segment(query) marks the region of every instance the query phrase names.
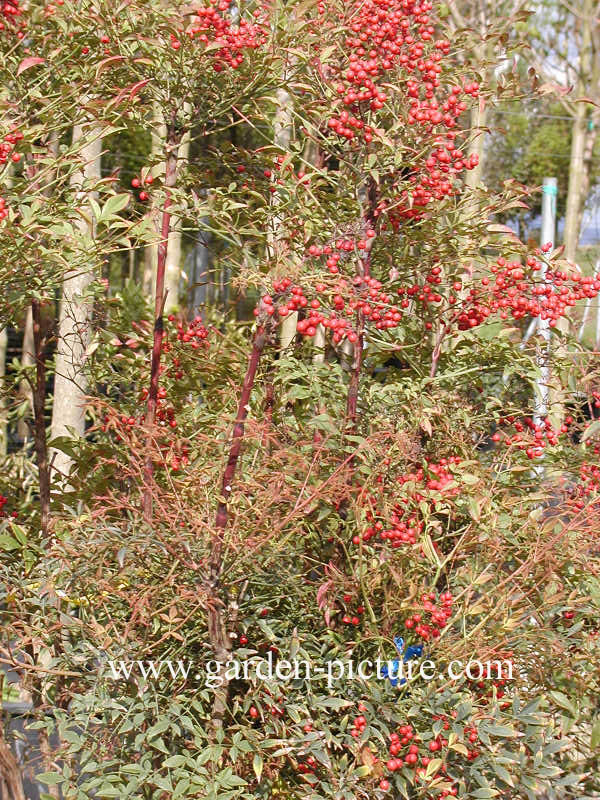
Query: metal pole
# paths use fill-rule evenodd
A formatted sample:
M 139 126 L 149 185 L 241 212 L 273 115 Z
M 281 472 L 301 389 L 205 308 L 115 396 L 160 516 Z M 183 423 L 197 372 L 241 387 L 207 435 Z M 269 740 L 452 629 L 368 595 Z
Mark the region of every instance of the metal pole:
M 544 420 L 548 413 L 550 381 L 550 343 L 551 331 L 549 319 L 540 317 L 538 327 L 543 343 L 538 349 L 537 362 L 540 369 L 540 376 L 536 383 L 538 391 L 534 400 L 534 424 L 539 424 Z M 550 243 L 554 246 L 556 231 L 556 210 L 557 178 L 543 178 L 542 211 L 541 246 Z M 542 261 L 542 281 L 546 280 L 546 266 Z

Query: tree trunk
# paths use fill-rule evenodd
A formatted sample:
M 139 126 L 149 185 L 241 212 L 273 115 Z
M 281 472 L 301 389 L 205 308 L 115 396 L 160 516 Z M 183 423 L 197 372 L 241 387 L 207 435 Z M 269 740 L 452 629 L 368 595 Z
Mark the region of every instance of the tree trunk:
M 588 103 L 583 99 L 589 90 L 595 92 L 597 87 L 589 85 L 595 71 L 592 61 L 592 27 L 595 23 L 593 18 L 594 0 L 584 0 L 581 14 L 579 19 L 581 26 L 581 42 L 579 55 L 577 95 L 573 123 L 569 170 L 568 190 L 564 232 L 565 257 L 575 263 L 579 239 L 582 210 L 585 203 L 584 187 L 586 183 L 585 173 L 589 162 L 585 161 L 587 139 L 590 132 L 588 128 Z
M 31 384 L 26 380 L 21 380 L 19 386 L 19 398 L 25 402 L 25 410 L 23 416 L 19 419 L 18 426 L 18 437 L 25 445 L 30 437 L 30 422 L 33 406 L 33 398 Z M 29 306 L 25 315 L 21 361 L 21 367 L 26 370 L 28 368 L 33 367 L 35 363 L 32 312 L 31 306 Z
M 147 246 L 145 250 L 143 285 L 143 290 L 145 298 L 154 298 L 156 293 L 156 278 L 158 262 L 158 252 L 161 233 L 161 212 L 152 193 L 148 214 L 156 233 L 156 240 Z M 155 165 L 150 172 L 153 178 L 159 178 L 164 182 L 165 172 L 165 166 L 164 155 L 167 136 L 167 129 L 161 109 L 155 104 L 153 111 L 153 120 L 151 142 L 151 163 Z
M 145 486 L 143 500 L 144 519 L 148 522 L 152 519 L 152 490 L 153 462 L 152 457 L 153 435 L 158 399 L 160 362 L 164 332 L 163 320 L 165 297 L 165 274 L 171 226 L 171 215 L 170 210 L 172 190 L 176 183 L 177 171 L 178 148 L 181 142 L 172 128 L 168 133 L 166 144 L 165 175 L 165 194 L 161 220 L 161 236 L 157 250 L 157 266 L 155 278 L 155 300 L 153 345 L 151 359 L 151 371 L 145 423 L 147 429 L 145 469 Z
M 293 128 L 293 119 L 292 114 L 293 100 L 291 94 L 284 88 L 280 87 L 276 93 L 278 107 L 274 119 L 274 145 L 284 151 L 288 151 Z M 288 314 L 280 323 L 280 348 L 282 352 L 288 349 L 295 338 L 298 319 L 298 313 L 295 311 Z M 268 240 L 268 250 L 269 258 L 277 262 L 278 249 L 277 242 L 279 229 L 281 225 L 281 218 L 276 214 L 273 219 L 272 226 Z M 279 193 L 275 191 L 271 200 L 272 206 L 276 208 L 280 201 Z M 287 78 L 284 73 L 283 80 Z
M 2 727 L 0 724 L 0 800 L 27 800 L 25 794 L 22 779 L 20 767 L 14 754 L 5 739 L 3 733 Z
M 45 338 L 42 331 L 41 308 L 39 300 L 32 300 L 32 310 L 34 345 L 36 372 L 35 385 L 33 391 L 34 435 L 38 472 L 41 518 L 41 528 L 44 539 L 48 537 L 50 522 L 50 469 L 46 437 L 45 408 L 46 387 Z
M 87 266 L 67 273 L 63 285 L 59 316 L 59 331 L 55 364 L 54 392 L 51 431 L 51 439 L 59 437 L 83 437 L 85 430 L 85 404 L 87 384 L 84 368 L 85 354 L 90 338 L 93 304 L 86 296 L 94 277 L 94 269 Z M 100 178 L 100 166 L 102 142 L 98 132 L 75 125 L 73 131 L 73 144 L 86 139 L 81 148 L 82 167 L 72 176 L 71 184 L 78 189 L 78 203 L 83 205 L 88 197 L 94 195 L 84 185 Z M 52 467 L 59 479 L 67 477 L 72 467 L 72 457 L 57 449 L 52 455 Z M 81 219 L 78 224 L 83 251 L 94 236 L 94 224 Z
M 211 254 L 209 247 L 211 234 L 203 229 L 197 232 L 196 242 L 189 256 L 188 281 L 188 307 L 194 315 L 199 314 L 204 315 L 205 309 L 208 304 L 208 291 Z M 202 224 L 208 224 L 208 218 L 202 218 Z
M 476 190 L 480 185 L 482 180 L 485 151 L 485 128 L 487 121 L 487 109 L 481 99 L 480 103 L 472 108 L 471 112 L 471 129 L 476 132 L 468 148 L 468 157 L 476 156 L 478 160 L 478 164 L 474 168 L 467 171 L 465 178 L 466 186 L 472 191 Z
M 600 116 L 596 110 L 589 122 L 588 127 L 584 152 L 584 167 L 581 191 L 582 199 L 580 206 L 578 225 L 579 235 L 581 237 L 583 220 L 585 208 L 585 203 L 590 191 L 590 182 L 593 166 L 593 160 L 594 150 L 597 138 L 598 126 L 600 123 Z
M 468 158 L 476 157 L 478 162 L 476 166 L 466 172 L 465 183 L 470 193 L 476 190 L 481 184 L 484 168 L 486 126 L 488 114 L 484 98 L 480 97 L 478 103 L 472 107 L 470 114 L 470 126 L 472 138 L 469 144 L 467 154 Z M 485 39 L 488 23 L 483 6 L 480 6 L 479 15 L 479 31 L 483 41 L 474 48 L 474 62 L 482 66 L 487 59 L 493 59 L 493 52 L 489 52 L 490 45 L 486 46 Z M 477 211 L 477 205 L 471 200 L 468 205 L 469 211 Z M 486 67 L 486 83 L 490 82 L 490 68 Z
M 316 329 L 315 335 L 313 339 L 313 364 L 321 364 L 325 362 L 326 337 L 325 333 L 325 329 L 323 325 L 319 324 Z
M 166 298 L 164 308 L 164 313 L 169 314 L 178 307 L 179 289 L 182 272 L 182 216 L 172 215 L 171 227 L 168 244 L 165 269 L 165 282 Z M 178 171 L 188 162 L 190 147 L 190 133 L 188 130 L 182 138 L 178 150 Z
M 564 235 L 565 257 L 575 263 L 580 231 L 581 213 L 584 202 L 583 191 L 585 167 L 584 157 L 588 124 L 585 103 L 578 103 L 576 109 L 576 113 L 573 124 L 569 171 L 568 192 L 565 218 Z

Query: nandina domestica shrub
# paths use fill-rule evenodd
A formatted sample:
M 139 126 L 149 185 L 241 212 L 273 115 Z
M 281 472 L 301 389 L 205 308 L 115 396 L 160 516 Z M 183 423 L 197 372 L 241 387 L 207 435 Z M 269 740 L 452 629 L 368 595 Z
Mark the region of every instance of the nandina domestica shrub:
M 20 519 L 2 517 L 2 614 L 10 626 L 2 651 L 34 694 L 38 726 L 58 734 L 59 745 L 41 779 L 66 797 L 442 797 L 594 797 L 599 588 L 597 534 L 587 526 L 596 513 L 595 428 L 586 428 L 585 457 L 570 436 L 574 423 L 538 419 L 533 388 L 540 371 L 533 352 L 520 346 L 519 321 L 529 315 L 557 322 L 580 298 L 596 296 L 600 285 L 563 265 L 547 247 L 534 253 L 483 214 L 465 219 L 468 132 L 462 115 L 483 89 L 457 60 L 430 3 L 407 0 L 260 8 L 241 18 L 226 5 L 129 4 L 120 16 L 106 4 L 71 3 L 29 6 L 36 64 L 13 54 L 10 90 L 24 94 L 10 121 L 25 136 L 17 149 L 53 167 L 62 181 L 44 192 L 37 171 L 19 173 L 3 188 L 12 224 L 0 240 L 8 271 L 18 252 L 38 279 L 33 291 L 14 270 L 7 274 L 13 313 L 28 303 L 49 302 L 67 267 L 80 266 L 90 240 L 99 263 L 121 247 L 158 242 L 154 303 L 132 290 L 94 293 L 95 337 L 86 351 L 89 427 L 85 438 L 54 443 L 70 449 L 74 465 L 66 483 L 55 476 L 43 532 L 35 502 Z M 112 177 L 97 182 L 96 237 L 78 240 L 71 225 L 81 209 L 67 177 L 77 155 L 40 146 L 33 109 L 47 121 L 53 113 L 23 81 L 33 70 L 59 106 L 65 135 L 76 116 L 59 97 L 70 74 L 51 42 L 56 30 L 65 31 L 64 52 L 74 56 L 78 92 L 92 73 L 96 95 L 76 117 L 116 128 L 152 125 L 152 106 L 159 104 L 166 122 L 162 179 L 145 167 L 118 193 Z M 166 263 L 173 214 L 209 213 L 212 232 L 240 290 L 260 296 L 250 324 L 183 310 L 165 317 L 160 274 Z M 257 656 L 279 667 L 283 676 L 269 681 L 239 665 Z M 273 115 L 286 102 L 290 107 L 289 141 L 276 144 Z M 203 143 L 185 171 L 180 168 L 177 152 L 187 132 Z M 451 669 L 472 660 L 510 665 L 510 675 Z M 158 238 L 141 207 L 129 205 L 132 187 L 139 202 L 156 201 L 161 225 Z M 386 661 L 382 675 L 350 673 L 348 663 Z M 490 198 L 487 215 L 511 207 L 515 195 Z M 281 329 L 291 318 L 296 336 L 283 348 Z M 565 488 L 552 477 L 558 471 L 576 476 Z M 320 337 L 324 358 L 313 361 L 312 341 Z M 285 661 L 306 664 L 291 679 Z M 394 353 L 399 367 L 376 373 Z M 233 125 L 244 143 L 224 138 Z M 394 673 L 413 665 L 415 678 Z M 71 223 L 69 249 L 60 246 Z

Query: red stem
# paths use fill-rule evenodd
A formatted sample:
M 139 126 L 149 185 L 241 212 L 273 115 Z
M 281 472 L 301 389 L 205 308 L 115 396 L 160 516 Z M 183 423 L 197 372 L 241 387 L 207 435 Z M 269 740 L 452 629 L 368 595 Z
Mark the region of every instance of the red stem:
M 170 208 L 172 196 L 171 189 L 175 186 L 177 167 L 177 150 L 179 141 L 172 130 L 168 138 L 168 152 L 165 168 L 165 198 L 161 221 L 161 239 L 158 246 L 156 279 L 153 345 L 151 359 L 151 371 L 146 416 L 147 438 L 146 442 L 147 450 L 145 465 L 145 488 L 143 502 L 143 510 L 146 521 L 150 523 L 152 515 L 152 479 L 153 475 L 152 444 L 152 434 L 155 421 L 158 398 L 161 352 L 164 334 L 163 313 L 165 299 L 164 292 L 165 273 L 171 218 Z
M 242 445 L 246 420 L 248 414 L 250 397 L 254 384 L 257 370 L 266 341 L 266 334 L 263 326 L 258 326 L 254 336 L 252 350 L 250 354 L 241 392 L 228 460 L 223 474 L 220 499 L 218 504 L 215 525 L 218 531 L 222 531 L 226 528 L 228 521 L 228 500 L 232 490 L 232 485 Z M 216 561 L 220 559 L 220 547 Z
M 362 358 L 364 343 L 364 328 L 365 316 L 363 310 L 357 311 L 357 332 L 358 338 L 354 345 L 354 354 L 351 374 L 347 397 L 347 402 L 346 415 L 351 424 L 352 429 L 356 428 L 357 416 L 357 407 L 360 376 L 362 365 Z M 364 274 L 368 276 L 368 269 Z
M 216 533 L 212 543 L 207 590 L 209 600 L 207 618 L 208 636 L 215 658 L 223 664 L 228 660 L 231 647 L 231 639 L 227 636 L 226 609 L 219 596 L 218 585 L 222 569 L 223 535 L 228 523 L 228 503 L 242 446 L 250 399 L 262 353 L 266 343 L 266 335 L 264 326 L 259 324 L 255 333 L 240 396 L 228 459 L 223 474 L 221 485 L 221 492 L 217 508 L 215 525 Z M 222 726 L 227 707 L 228 681 L 225 676 L 222 685 L 215 693 L 211 717 L 213 728 L 217 729 Z

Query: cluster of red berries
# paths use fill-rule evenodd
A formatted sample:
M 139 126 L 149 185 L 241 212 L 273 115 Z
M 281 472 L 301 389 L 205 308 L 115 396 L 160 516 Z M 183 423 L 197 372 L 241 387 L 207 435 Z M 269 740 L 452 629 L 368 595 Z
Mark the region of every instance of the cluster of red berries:
M 420 505 L 425 501 L 434 511 L 438 503 L 438 498 L 431 496 L 430 492 L 444 492 L 444 498 L 451 498 L 460 494 L 460 487 L 448 485 L 456 479 L 450 470 L 450 465 L 460 464 L 461 460 L 457 455 L 446 458 L 441 458 L 438 463 L 428 460 L 426 465 L 413 472 L 408 472 L 398 477 L 396 483 L 402 486 L 409 483 L 415 487 L 411 494 L 403 498 L 397 503 L 388 519 L 376 519 L 380 514 L 375 510 L 377 503 L 371 495 L 366 498 L 371 507 L 366 514 L 367 521 L 371 523 L 361 535 L 353 535 L 353 543 L 366 542 L 377 536 L 391 544 L 395 548 L 405 545 L 414 545 L 425 527 L 421 518 Z M 383 476 L 379 476 L 378 482 L 383 482 Z M 385 459 L 384 465 L 389 465 L 389 460 Z
M 171 322 L 176 322 L 177 336 L 177 340 L 184 343 L 188 343 L 192 349 L 197 349 L 208 344 L 207 339 L 210 333 L 203 324 L 202 317 L 197 316 L 187 324 L 178 319 L 173 315 L 169 315 L 167 319 Z
M 480 697 L 492 697 L 494 688 L 496 689 L 496 695 L 499 700 L 504 697 L 506 693 L 504 687 L 506 686 L 507 680 L 503 678 L 495 678 L 492 680 L 485 681 L 481 680 L 474 680 L 471 682 L 474 689 Z M 508 705 L 502 704 L 501 708 L 505 708 Z M 470 741 L 476 741 L 476 738 Z
M 393 773 L 405 767 L 412 767 L 417 775 L 424 779 L 429 764 L 434 756 L 448 746 L 449 741 L 443 734 L 439 734 L 426 744 L 422 743 L 413 726 L 409 724 L 399 726 L 398 731 L 391 734 L 388 746 L 390 757 L 386 763 L 387 769 Z M 467 725 L 464 730 L 465 740 L 474 745 L 478 740 L 478 735 L 476 727 Z M 455 784 L 443 789 L 436 797 L 451 798 L 458 796 L 458 788 Z M 439 768 L 439 772 L 429 777 L 428 780 L 433 781 L 443 776 L 446 783 L 451 780 L 447 774 L 447 765 L 443 762 Z M 450 727 L 448 719 L 443 715 L 433 715 L 433 721 L 443 721 L 443 730 L 448 731 Z M 475 749 L 469 749 L 466 758 L 470 761 L 474 760 L 481 754 Z M 385 789 L 389 788 L 389 783 L 386 779 L 387 787 L 380 784 L 380 788 Z M 451 717 L 456 718 L 457 712 L 453 710 Z
M 110 37 L 105 34 L 101 36 L 100 35 L 99 40 L 101 44 L 106 45 L 110 44 Z M 90 49 L 87 45 L 83 46 L 81 51 L 83 55 L 87 55 L 90 51 Z M 111 55 L 111 51 L 109 47 L 104 47 L 103 51 L 104 55 L 109 56 Z
M 464 735 L 469 744 L 474 745 L 478 742 L 479 738 L 477 728 L 473 725 L 464 727 Z M 468 750 L 466 757 L 469 761 L 473 761 L 480 755 L 480 751 L 474 747 Z M 498 690 L 498 697 L 502 697 L 504 694 L 504 690 Z M 505 681 L 498 681 L 498 685 L 504 685 Z M 509 704 L 503 704 L 502 708 L 506 708 Z M 491 690 L 487 693 L 491 695 Z
M 335 284 L 315 283 L 312 299 L 308 299 L 304 289 L 287 278 L 274 282 L 272 291 L 278 296 L 276 303 L 270 295 L 263 296 L 261 306 L 254 311 L 257 317 L 261 308 L 268 315 L 278 314 L 282 318 L 294 310 L 307 309 L 304 318 L 298 323 L 297 332 L 308 337 L 314 336 L 319 325 L 332 330 L 334 344 L 345 338 L 354 343 L 359 338 L 353 326 L 358 311 L 378 330 L 392 329 L 398 326 L 413 302 L 436 306 L 440 314 L 452 309 L 445 320 L 445 329 L 469 330 L 483 323 L 496 312 L 501 319 L 507 319 L 510 312 L 516 321 L 528 315 L 548 320 L 551 327 L 580 299 L 594 297 L 600 292 L 600 279 L 575 273 L 569 274 L 559 271 L 548 271 L 544 280 L 536 282 L 533 276 L 543 266 L 534 256 L 527 258 L 525 267 L 519 262 L 508 262 L 501 256 L 491 267 L 492 278 L 484 274 L 478 286 L 472 286 L 462 300 L 456 295 L 464 288 L 461 281 L 454 281 L 446 301 L 438 288 L 443 279 L 441 265 L 433 265 L 422 283 L 398 287 L 395 291 L 400 301 L 382 289 L 382 282 L 373 277 L 343 278 L 340 273 L 350 253 L 360 255 L 370 249 L 377 234 L 374 228 L 368 228 L 363 238 L 343 237 L 328 245 L 310 244 L 306 254 L 313 259 L 324 260 L 324 265 L 331 275 L 339 276 Z M 425 324 L 426 329 L 432 329 L 432 322 L 428 320 Z
M 298 763 L 297 767 L 297 771 L 302 774 L 314 774 L 317 767 L 318 763 L 314 756 L 310 755 L 305 758 L 304 761 Z
M 436 92 L 440 86 L 441 62 L 450 50 L 450 42 L 445 39 L 434 41 L 434 28 L 428 15 L 434 5 L 427 0 L 356 0 L 341 50 L 348 56 L 330 72 L 342 110 L 330 117 L 327 123 L 329 129 L 347 141 L 360 139 L 369 144 L 377 134 L 377 129 L 366 123 L 367 112 L 377 113 L 389 99 L 383 84 L 403 87 L 410 104 L 407 125 L 421 127 L 423 136 L 430 136 L 441 126 L 449 133 L 447 142 L 440 135 L 422 167 L 413 170 L 409 179 L 413 187 L 401 190 L 391 203 L 390 222 L 396 228 L 403 218 L 421 218 L 428 203 L 450 195 L 456 191 L 449 177 L 475 167 L 478 162 L 477 156 L 467 158 L 453 145 L 458 117 L 468 108 L 467 103 L 459 97 L 463 94 L 478 97 L 479 85 L 475 82 L 467 83 L 462 87 L 454 85 L 443 99 L 437 99 Z M 386 210 L 388 204 L 382 201 L 377 210 L 378 215 Z M 404 74 L 404 81 L 399 78 L 398 69 Z
M 158 390 L 156 414 L 156 418 L 157 422 L 160 427 L 169 427 L 173 429 L 177 427 L 177 421 L 175 418 L 175 409 L 166 402 L 168 397 L 166 388 L 161 386 Z M 140 401 L 147 401 L 149 391 L 145 387 L 140 394 Z
M 407 75 L 406 84 L 409 96 L 417 99 L 423 87 L 426 100 L 433 100 L 435 88 L 439 87 L 440 62 L 451 46 L 448 41 L 437 41 L 430 47 L 434 32 L 429 16 L 433 5 L 427 0 L 370 0 L 362 3 L 358 0 L 353 5 L 348 33 L 345 38 L 343 50 L 348 54 L 346 60 L 338 66 L 335 90 L 344 105 L 362 116 L 367 108 L 374 112 L 384 107 L 387 97 L 382 87 L 383 82 L 390 80 L 389 71 L 400 66 Z M 335 125 L 341 125 L 340 135 L 350 139 L 354 137 L 352 127 L 360 131 L 362 126 L 350 123 L 351 127 L 347 127 L 348 120 L 341 122 L 334 118 Z M 412 73 L 420 73 L 418 81 L 407 77 Z M 447 120 L 452 126 L 457 112 Z M 439 123 L 443 121 L 444 116 L 440 115 Z
M 314 287 L 316 296 L 311 300 L 306 297 L 304 289 L 287 278 L 273 283 L 273 292 L 279 296 L 277 306 L 271 295 L 264 295 L 259 305 L 254 311 L 256 317 L 262 312 L 271 317 L 276 311 L 280 318 L 284 318 L 291 312 L 306 308 L 306 316 L 297 323 L 297 332 L 307 337 L 313 337 L 319 325 L 332 331 L 333 343 L 339 343 L 345 338 L 354 343 L 359 338 L 353 327 L 353 317 L 358 310 L 373 322 L 375 327 L 379 330 L 397 327 L 402 318 L 402 312 L 394 306 L 390 306 L 391 296 L 381 291 L 382 283 L 374 278 L 363 278 L 357 277 L 350 283 L 344 278 L 340 278 L 334 288 L 328 288 L 324 283 L 316 283 Z M 327 258 L 328 270 L 334 274 L 338 272 L 337 263 L 340 257 L 336 252 Z M 337 244 L 341 250 L 347 240 L 340 240 Z M 325 247 L 323 251 L 326 256 L 332 249 Z M 364 244 L 362 239 L 357 245 Z M 334 308 L 327 308 L 328 304 Z M 324 301 L 327 305 L 322 307 Z
M 182 445 L 181 454 L 172 455 L 170 465 L 172 470 L 176 472 L 180 470 L 182 465 L 187 466 L 190 460 L 189 457 L 189 451 L 186 445 Z
M 351 735 L 355 738 L 360 738 L 365 730 L 367 723 L 366 717 L 362 713 L 356 717 L 353 721 L 353 725 L 350 731 Z M 364 705 L 359 705 L 359 710 L 364 711 L 365 709 Z
M 436 596 L 434 593 L 422 594 L 421 601 L 422 612 L 414 613 L 407 618 L 405 622 L 405 628 L 412 630 L 422 639 L 426 641 L 439 638 L 441 631 L 447 624 L 452 615 L 453 595 L 449 592 L 442 592 L 439 596 L 439 605 L 435 606 Z M 425 615 L 428 615 L 429 620 L 425 622 Z
M 364 606 L 360 605 L 356 608 L 356 614 L 345 613 L 342 619 L 342 623 L 346 625 L 358 626 L 360 623 L 360 618 L 364 611 Z M 353 598 L 351 594 L 346 594 L 343 596 L 344 604 L 347 606 L 352 602 Z
M 6 510 L 5 512 L 5 507 L 8 502 L 8 498 L 0 494 L 0 519 L 8 516 Z M 10 513 L 11 517 L 15 519 L 18 517 L 18 512 L 14 511 Z
M 512 447 L 525 452 L 528 458 L 533 459 L 540 457 L 547 446 L 558 446 L 561 435 L 566 435 L 574 419 L 570 416 L 566 417 L 560 428 L 554 429 L 550 420 L 546 419 L 540 423 L 536 423 L 530 418 L 525 418 L 517 421 L 512 415 L 498 421 L 500 425 L 514 425 L 515 433 L 504 437 L 504 443 L 506 447 Z M 491 437 L 493 441 L 498 442 L 502 441 L 502 434 L 497 431 Z
M 154 180 L 153 175 L 149 173 L 144 177 L 134 177 L 131 182 L 131 186 L 135 189 L 139 189 L 144 186 L 149 186 L 153 184 Z M 138 198 L 141 202 L 145 202 L 149 199 L 149 195 L 147 191 L 142 188 L 138 194 Z
M 0 31 L 3 31 L 12 28 L 17 17 L 21 16 L 23 13 L 23 9 L 20 4 L 20 0 L 0 0 Z M 23 32 L 18 29 L 17 34 L 18 38 L 23 38 Z
M 584 509 L 591 499 L 595 504 L 597 501 L 596 495 L 600 492 L 600 465 L 596 463 L 583 462 L 580 466 L 579 472 L 580 484 L 569 491 L 569 504 L 579 511 Z
M 7 218 L 8 214 L 8 207 L 6 201 L 3 197 L 0 196 L 0 222 Z
M 431 762 L 433 755 L 449 744 L 448 740 L 439 736 L 430 741 L 426 748 L 424 744 L 420 742 L 415 730 L 411 724 L 400 725 L 396 732 L 391 733 L 388 748 L 390 757 L 386 763 L 387 769 L 392 773 L 406 767 L 415 769 L 416 775 L 421 777 L 425 775 L 428 766 Z M 456 796 L 458 790 L 454 789 L 447 790 L 446 796 Z M 446 772 L 446 764 L 441 764 L 440 769 L 441 774 Z M 439 772 L 430 778 L 434 780 L 441 777 Z M 388 787 L 380 785 L 385 791 L 389 786 L 389 782 L 385 780 Z
M 427 159 L 421 172 L 413 172 L 408 179 L 414 186 L 410 189 L 403 189 L 393 201 L 383 200 L 377 205 L 376 216 L 380 216 L 385 211 L 390 225 L 394 231 L 398 229 L 403 219 L 419 219 L 423 217 L 425 207 L 433 202 L 458 193 L 449 176 L 460 174 L 464 170 L 474 169 L 480 161 L 477 154 L 466 157 L 454 145 L 455 133 L 451 132 L 446 135 L 446 141 L 438 141 L 435 148 Z M 388 224 L 384 224 L 381 228 L 386 229 Z
M 113 431 L 117 442 L 127 441 L 130 437 L 133 430 L 136 426 L 143 425 L 143 416 L 138 417 L 115 413 L 111 415 L 105 415 L 101 427 L 102 432 Z M 161 451 L 164 462 L 169 464 L 171 469 L 176 472 L 189 463 L 189 448 L 184 444 L 176 453 L 172 453 L 172 442 L 161 445 Z M 163 405 L 166 398 L 166 391 L 162 386 L 159 390 L 159 398 L 157 402 L 157 411 L 156 415 L 158 426 L 176 428 L 177 424 L 172 407 Z M 148 389 L 141 391 L 140 400 L 146 400 L 148 395 Z
M 210 5 L 197 11 L 197 20 L 188 30 L 188 36 L 192 39 L 196 39 L 206 45 L 211 47 L 210 55 L 213 68 L 217 73 L 229 68 L 236 69 L 244 62 L 244 51 L 258 49 L 266 42 L 267 38 L 264 26 L 255 22 L 251 23 L 244 19 L 234 26 L 229 16 L 230 4 L 225 0 L 210 0 Z M 172 46 L 178 50 L 179 43 L 177 39 L 173 37 Z M 211 49 L 216 45 L 216 49 Z
M 435 798 L 454 798 L 458 796 L 458 787 L 453 779 L 448 776 L 448 766 L 443 760 L 442 751 L 448 747 L 449 740 L 444 733 L 450 730 L 450 719 L 457 719 L 457 711 L 453 710 L 449 715 L 433 715 L 433 722 L 442 722 L 442 731 L 426 743 L 422 741 L 421 737 L 412 725 L 408 723 L 402 724 L 390 734 L 388 746 L 389 757 L 385 763 L 386 768 L 392 774 L 404 768 L 412 768 L 417 778 L 428 783 L 443 778 L 446 787 Z M 465 757 L 471 762 L 481 754 L 475 746 L 479 739 L 477 728 L 472 724 L 466 724 L 463 734 L 468 747 Z M 364 713 L 366 709 L 362 702 L 358 707 L 360 714 L 354 718 L 350 734 L 356 739 L 360 738 L 364 732 L 368 723 Z M 427 777 L 427 770 L 433 758 L 442 758 L 438 772 Z M 380 780 L 379 787 L 383 792 L 390 788 L 390 781 L 385 777 Z M 373 755 L 373 762 L 379 761 L 378 756 Z
M 500 319 L 508 319 L 509 312 L 516 321 L 528 315 L 549 321 L 550 327 L 554 327 L 558 322 L 579 299 L 596 297 L 600 289 L 600 279 L 592 276 L 584 276 L 576 271 L 570 273 L 548 270 L 542 280 L 535 282 L 531 274 L 542 270 L 542 265 L 535 257 L 529 256 L 524 267 L 519 261 L 508 262 L 501 256 L 490 269 L 495 278 L 494 282 L 486 275 L 481 280 L 481 288 L 472 288 L 464 303 L 464 309 L 456 316 L 459 329 L 464 330 L 475 327 L 483 322 L 491 315 L 499 311 Z M 528 277 L 527 268 L 531 271 Z
M 23 133 L 16 130 L 5 135 L 0 143 L 0 165 L 4 165 L 10 160 L 14 163 L 20 162 L 21 154 L 16 149 L 17 143 L 23 139 Z

